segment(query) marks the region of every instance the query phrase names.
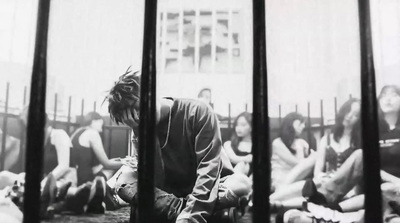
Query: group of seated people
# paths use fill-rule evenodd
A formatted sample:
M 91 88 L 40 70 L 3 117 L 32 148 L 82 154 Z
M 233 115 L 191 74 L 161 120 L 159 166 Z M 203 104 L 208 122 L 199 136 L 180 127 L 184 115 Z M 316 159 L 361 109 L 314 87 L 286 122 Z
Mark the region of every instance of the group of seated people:
M 244 111 L 235 118 L 231 139 L 222 144 L 218 119 L 210 106 L 197 100 L 173 98 L 162 98 L 156 102 L 156 130 L 154 178 L 155 183 L 154 216 L 155 222 L 235 222 L 235 218 L 225 211 L 251 203 L 252 173 L 252 114 Z M 361 103 L 359 99 L 349 99 L 340 107 L 333 128 L 327 131 L 321 139 L 318 148 L 310 148 L 309 143 L 300 137 L 306 124 L 304 117 L 296 112 L 290 113 L 283 118 L 277 137 L 271 142 L 271 185 L 270 204 L 273 212 L 277 213 L 277 222 L 295 223 L 330 222 L 364 222 L 363 169 L 360 115 Z M 80 213 L 104 213 L 105 209 L 114 210 L 124 205 L 130 205 L 136 209 L 138 202 L 137 184 L 138 174 L 137 152 L 132 156 L 121 159 L 109 159 L 105 153 L 99 133 L 104 122 L 99 114 L 92 112 L 86 116 L 84 126 L 76 130 L 69 139 L 64 130 L 57 130 L 46 124 L 44 175 L 42 183 L 42 218 L 49 218 L 52 214 L 65 212 Z M 381 165 L 384 216 L 386 222 L 400 222 L 400 196 L 400 167 L 396 160 L 400 155 L 400 87 L 392 85 L 384 86 L 378 98 Z M 138 136 L 140 101 L 140 72 L 127 71 L 115 82 L 106 99 L 111 119 L 118 124 L 123 123 L 132 129 L 134 136 Z M 0 189 L 7 190 L 15 193 L 15 187 L 24 182 L 23 175 L 2 171 L 0 175 Z M 19 204 L 21 196 L 13 195 L 14 203 Z M 138 142 L 134 139 L 134 149 L 138 149 Z
M 74 131 L 70 138 L 64 129 L 56 129 L 51 126 L 48 118 L 46 115 L 44 155 L 43 166 L 43 179 L 41 182 L 41 212 L 40 214 L 43 219 L 50 219 L 55 213 L 70 212 L 77 214 L 88 212 L 89 213 L 104 213 L 107 203 L 107 209 L 114 209 L 117 203 L 113 198 L 105 199 L 107 193 L 111 188 L 106 182 L 108 178 L 122 166 L 121 160 L 117 158 L 109 159 L 106 155 L 100 135 L 103 128 L 103 118 L 96 112 L 90 112 L 84 118 L 83 122 L 79 128 Z M 25 173 L 14 173 L 7 171 L 0 171 L 0 188 L 3 198 L 8 196 L 21 210 L 23 207 L 23 196 L 25 177 Z M 27 119 L 28 107 L 25 107 L 20 116 L 23 125 L 27 126 Z M 21 219 L 23 213 L 19 213 L 17 219 Z

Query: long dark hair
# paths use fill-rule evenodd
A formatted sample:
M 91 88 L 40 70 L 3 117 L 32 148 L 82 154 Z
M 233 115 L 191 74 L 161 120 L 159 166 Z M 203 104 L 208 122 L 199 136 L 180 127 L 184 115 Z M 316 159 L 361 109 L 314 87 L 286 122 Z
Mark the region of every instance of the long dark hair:
M 355 103 L 360 103 L 360 99 L 351 98 L 343 104 L 340 108 L 336 117 L 335 124 L 333 128 L 333 135 L 335 142 L 339 142 L 340 138 L 343 136 L 344 128 L 343 122 L 345 117 L 351 110 L 352 105 Z M 356 147 L 357 148 L 361 146 L 360 139 L 360 119 L 358 119 L 354 126 L 353 126 L 351 134 L 351 145 Z
M 380 106 L 381 105 L 378 105 L 379 128 L 380 132 L 386 132 L 390 131 L 390 129 L 389 124 L 385 121 L 383 112 Z M 396 94 L 400 96 L 400 87 L 395 85 L 385 85 L 381 90 L 381 91 L 378 97 L 378 104 L 379 104 L 379 100 L 381 99 L 383 95 L 387 90 L 392 89 L 394 90 Z M 400 113 L 399 111 L 396 126 L 397 129 L 400 129 Z
M 300 114 L 296 112 L 294 112 L 287 114 L 282 120 L 282 124 L 281 124 L 279 132 L 279 136 L 283 142 L 289 150 L 291 152 L 294 154 L 297 152 L 295 150 L 291 148 L 291 146 L 294 141 L 296 137 L 295 129 L 293 127 L 293 123 L 295 120 L 299 120 L 302 124 L 304 121 L 304 117 Z
M 248 112 L 241 112 L 236 118 L 233 124 L 234 127 L 233 132 L 231 138 L 231 145 L 232 149 L 238 150 L 237 149 L 239 144 L 242 139 L 242 137 L 239 137 L 237 134 L 235 129 L 236 129 L 237 124 L 240 117 L 244 117 L 247 122 L 248 122 L 251 127 L 252 125 L 252 114 Z

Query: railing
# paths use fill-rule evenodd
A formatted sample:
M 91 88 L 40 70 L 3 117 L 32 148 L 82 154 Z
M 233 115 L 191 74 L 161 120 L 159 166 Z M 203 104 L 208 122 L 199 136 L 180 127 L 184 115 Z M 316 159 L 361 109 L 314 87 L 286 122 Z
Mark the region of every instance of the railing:
M 253 36 L 254 40 L 253 69 L 253 137 L 254 199 L 254 222 L 269 222 L 269 205 L 270 163 L 265 161 L 269 156 L 270 149 L 267 141 L 269 137 L 268 119 L 267 68 L 265 29 L 265 1 L 253 0 Z M 35 49 L 35 56 L 32 75 L 32 81 L 27 141 L 28 142 L 26 172 L 26 187 L 24 207 L 24 222 L 39 222 L 40 185 L 43 151 L 45 103 L 47 34 L 50 5 L 50 0 L 39 0 L 38 22 Z M 379 161 L 377 123 L 377 110 L 375 94 L 375 82 L 372 52 L 369 0 L 358 0 L 360 26 L 359 24 L 360 34 L 362 98 L 362 123 L 363 129 L 362 133 L 364 149 L 364 172 L 369 173 L 364 175 L 365 185 L 365 221 L 371 223 L 382 223 L 380 180 L 379 171 Z M 140 122 L 139 180 L 139 199 L 136 222 L 152 222 L 153 196 L 153 164 L 154 151 L 155 108 L 156 54 L 156 22 L 157 0 L 147 0 L 145 4 L 145 19 L 142 72 L 147 74 L 142 77 Z M 321 120 L 321 126 L 325 125 Z M 142 148 L 146 145 L 146 150 Z

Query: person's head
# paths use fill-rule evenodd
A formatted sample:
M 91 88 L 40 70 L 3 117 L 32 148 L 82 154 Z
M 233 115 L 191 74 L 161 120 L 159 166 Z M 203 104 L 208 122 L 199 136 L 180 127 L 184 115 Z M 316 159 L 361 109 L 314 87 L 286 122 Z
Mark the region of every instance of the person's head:
M 211 104 L 211 89 L 209 88 L 204 88 L 202 89 L 201 89 L 198 95 L 198 99 L 202 101 L 207 104 Z
M 361 106 L 360 101 L 359 99 L 351 98 L 342 105 L 339 110 L 336 117 L 335 125 L 333 129 L 333 133 L 334 139 L 337 143 L 343 135 L 344 129 L 346 128 L 351 129 L 352 142 L 354 146 L 359 146 L 360 122 L 360 112 Z
M 99 113 L 95 112 L 89 112 L 89 113 L 85 115 L 82 125 L 83 126 L 88 126 L 94 129 L 99 132 L 101 132 L 103 127 L 104 121 L 102 117 Z
M 383 120 L 383 116 L 387 115 L 388 114 L 397 114 L 398 118 L 397 119 L 396 127 L 400 127 L 400 87 L 395 85 L 387 85 L 382 88 L 382 89 L 378 97 L 379 111 L 378 110 L 379 114 L 381 120 Z M 387 124 L 387 123 L 383 121 L 383 125 Z M 383 126 L 381 127 L 385 127 L 389 128 L 389 126 Z
M 238 145 L 242 139 L 249 136 L 251 137 L 252 127 L 252 114 L 248 112 L 241 112 L 236 118 L 233 124 L 234 128 L 234 130 L 231 137 L 231 146 L 236 149 Z
M 295 151 L 290 147 L 296 138 L 299 138 L 305 127 L 305 121 L 304 117 L 300 114 L 296 112 L 294 112 L 287 114 L 282 120 L 282 122 L 280 127 L 279 136 L 288 149 L 293 153 L 297 152 Z
M 137 130 L 139 123 L 140 96 L 140 76 L 139 72 L 132 72 L 128 69 L 125 74 L 119 77 L 119 80 L 115 82 L 105 99 L 109 103 L 108 108 L 111 119 L 118 124 L 122 123 L 127 125 L 133 129 L 133 130 Z

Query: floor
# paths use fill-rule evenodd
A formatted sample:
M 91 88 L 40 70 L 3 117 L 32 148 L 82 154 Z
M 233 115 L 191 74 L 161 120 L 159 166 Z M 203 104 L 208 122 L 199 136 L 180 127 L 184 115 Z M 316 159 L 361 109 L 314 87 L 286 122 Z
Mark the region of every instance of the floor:
M 130 209 L 129 207 L 125 207 L 115 211 L 107 211 L 106 214 L 102 215 L 89 214 L 81 215 L 56 215 L 55 218 L 50 221 L 41 221 L 44 223 L 59 223 L 63 222 L 69 223 L 67 222 L 90 223 L 108 222 L 113 223 L 129 223 Z M 238 222 L 236 223 L 251 223 L 252 221 L 252 215 L 250 211 L 246 209 L 246 213 L 242 216 L 239 216 Z M 274 222 L 274 219 L 271 218 L 271 222 Z

